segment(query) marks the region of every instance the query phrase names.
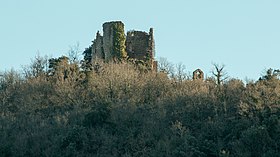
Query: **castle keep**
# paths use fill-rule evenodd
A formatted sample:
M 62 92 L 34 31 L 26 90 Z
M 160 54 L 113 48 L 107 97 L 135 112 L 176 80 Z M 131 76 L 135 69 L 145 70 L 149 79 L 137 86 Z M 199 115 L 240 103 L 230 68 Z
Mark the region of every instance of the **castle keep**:
M 112 22 L 107 22 L 103 24 L 103 35 L 101 35 L 99 31 L 96 34 L 96 38 L 95 38 L 91 47 L 91 55 L 92 59 L 91 61 L 93 64 L 99 60 L 104 60 L 107 62 L 114 59 L 116 57 L 124 57 L 130 59 L 134 59 L 143 61 L 147 63 L 152 69 L 156 69 L 156 63 L 158 63 L 154 60 L 155 52 L 155 47 L 153 34 L 153 30 L 154 29 L 150 28 L 149 33 L 141 31 L 128 31 L 126 35 L 124 33 L 124 24 L 120 21 L 116 21 Z M 119 54 L 115 51 L 121 52 L 122 48 L 124 52 L 121 56 L 116 56 Z
M 154 58 L 155 50 L 154 40 L 153 35 L 153 30 L 154 29 L 150 28 L 149 34 L 145 32 L 139 31 L 131 31 L 127 32 L 126 39 L 126 51 L 129 57 L 134 58 L 141 60 L 144 60 L 150 57 L 150 58 Z

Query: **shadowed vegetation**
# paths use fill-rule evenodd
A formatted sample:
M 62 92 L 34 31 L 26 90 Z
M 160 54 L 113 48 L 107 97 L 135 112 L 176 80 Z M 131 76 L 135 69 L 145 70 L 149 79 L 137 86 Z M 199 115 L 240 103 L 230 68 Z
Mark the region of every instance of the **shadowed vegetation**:
M 0 156 L 101 156 L 111 157 L 118 156 L 139 156 L 177 157 L 184 156 L 197 157 L 210 156 L 231 157 L 246 156 L 262 157 L 279 156 L 280 146 L 280 88 L 279 71 L 270 69 L 258 81 L 245 84 L 239 79 L 230 79 L 222 80 L 220 74 L 223 69 L 216 66 L 217 72 L 212 79 L 207 77 L 205 81 L 197 80 L 191 80 L 186 74 L 182 65 L 178 65 L 177 72 L 166 63 L 159 63 L 162 72 L 148 71 L 131 63 L 102 63 L 98 65 L 98 70 L 88 70 L 93 68 L 86 68 L 82 70 L 77 62 L 72 62 L 65 56 L 49 59 L 37 56 L 30 65 L 24 69 L 24 75 L 12 70 L 4 73 L 0 76 Z

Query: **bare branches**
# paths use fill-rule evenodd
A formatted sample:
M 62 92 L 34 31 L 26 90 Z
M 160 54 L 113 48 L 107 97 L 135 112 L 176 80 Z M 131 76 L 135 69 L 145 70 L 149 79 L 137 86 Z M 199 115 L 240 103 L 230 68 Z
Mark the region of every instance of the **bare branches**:
M 68 55 L 70 63 L 77 63 L 80 59 L 81 52 L 80 47 L 80 45 L 78 41 L 75 45 L 71 46 L 70 47 L 69 52 L 68 50 Z
M 212 70 L 212 74 L 213 74 L 216 80 L 217 85 L 221 85 L 227 78 L 228 80 L 227 72 L 224 70 L 225 66 L 224 64 L 220 65 L 216 63 L 212 63 L 214 67 L 214 70 Z
M 186 66 L 182 63 L 180 63 L 176 65 L 176 77 L 178 80 L 180 82 L 187 79 Z
M 174 65 L 165 58 L 161 57 L 160 56 L 158 63 L 158 71 L 163 72 L 169 75 L 174 76 Z

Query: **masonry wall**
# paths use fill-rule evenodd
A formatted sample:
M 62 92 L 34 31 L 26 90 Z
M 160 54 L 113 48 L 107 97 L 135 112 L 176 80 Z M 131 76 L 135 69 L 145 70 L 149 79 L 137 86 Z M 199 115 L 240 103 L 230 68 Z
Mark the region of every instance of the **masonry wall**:
M 127 33 L 126 40 L 126 51 L 129 57 L 130 58 L 134 58 L 139 60 L 148 61 L 151 67 L 153 68 L 155 64 L 153 63 L 155 50 L 153 34 L 153 29 L 151 28 L 149 32 L 149 35 L 147 32 L 139 31 L 130 31 Z
M 140 60 L 144 60 L 147 54 L 147 49 L 149 45 L 149 37 L 147 33 L 146 32 L 136 31 L 131 31 L 127 33 L 126 40 L 126 51 L 129 57 L 132 58 L 138 59 Z
M 103 46 L 103 37 L 100 35 L 99 30 L 96 34 L 96 37 L 94 41 L 93 42 L 92 51 L 93 55 L 92 55 L 93 57 L 92 62 L 94 62 L 100 59 L 105 59 L 105 56 Z
M 113 55 L 114 38 L 114 32 L 116 32 L 114 25 L 119 25 L 123 28 L 124 28 L 124 24 L 120 21 L 115 21 L 111 22 L 107 22 L 103 24 L 103 48 L 105 57 L 105 61 L 110 61 L 112 59 Z M 124 33 L 124 30 L 123 31 Z
M 104 23 L 103 26 L 103 44 L 104 54 L 105 56 L 104 58 L 107 62 L 110 58 L 111 60 L 112 55 L 111 55 L 113 44 L 113 29 L 111 23 Z
M 149 64 L 152 69 L 157 67 L 156 66 L 156 62 L 154 61 L 155 47 L 153 34 L 153 30 L 151 27 L 149 33 L 142 31 L 131 31 L 127 32 L 125 44 L 127 54 L 128 58 L 132 58 L 145 61 L 145 62 L 150 63 Z M 122 26 L 122 28 L 124 28 L 124 24 L 120 21 L 116 21 L 112 22 L 107 22 L 103 24 L 103 36 L 101 36 L 99 32 L 97 32 L 96 37 L 97 38 L 93 41 L 92 52 L 93 59 L 103 59 L 107 62 L 111 60 L 114 56 L 113 47 L 114 49 L 114 32 L 116 31 L 114 26 Z

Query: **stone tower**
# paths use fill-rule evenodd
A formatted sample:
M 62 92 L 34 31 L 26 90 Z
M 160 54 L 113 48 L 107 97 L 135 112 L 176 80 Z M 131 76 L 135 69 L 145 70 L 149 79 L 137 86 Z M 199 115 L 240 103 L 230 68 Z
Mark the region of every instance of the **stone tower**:
M 120 31 L 124 32 L 124 24 L 120 21 L 115 21 L 113 22 L 107 22 L 103 24 L 103 46 L 105 57 L 105 61 L 108 61 L 112 59 L 113 55 L 114 39 L 114 33 L 117 32 L 116 27 L 121 28 L 123 29 Z
M 145 62 L 152 68 L 150 69 L 156 69 L 157 67 L 157 63 L 154 59 L 155 53 L 155 46 L 153 32 L 153 28 L 150 28 L 149 33 L 142 31 L 135 31 L 135 30 L 127 32 L 125 42 L 123 46 L 125 46 L 125 50 L 127 54 L 127 57 L 130 58 L 144 61 Z M 114 41 L 116 37 L 116 32 L 124 32 L 124 24 L 120 21 L 114 21 L 112 22 L 107 22 L 103 24 L 103 37 L 99 32 L 99 31 L 96 33 L 96 37 L 93 42 L 92 49 L 92 62 L 94 63 L 99 60 L 103 60 L 107 62 L 113 59 L 114 55 L 114 47 L 120 43 L 113 43 L 116 41 Z M 120 30 L 115 30 L 118 28 Z
M 98 30 L 96 37 L 93 42 L 92 49 L 93 62 L 94 62 L 100 59 L 107 61 L 109 61 L 112 59 L 113 55 L 114 37 L 114 33 L 118 30 L 114 30 L 117 28 L 115 27 L 122 28 L 123 28 L 123 30 L 120 30 L 124 32 L 124 24 L 120 21 L 114 21 L 112 22 L 107 22 L 103 24 L 103 35 L 102 37 Z
M 127 32 L 126 41 L 126 51 L 129 58 L 132 58 L 145 61 L 149 63 L 152 68 L 156 65 L 154 61 L 155 49 L 154 39 L 153 34 L 153 28 L 150 28 L 150 29 L 149 33 L 142 31 L 135 31 L 135 30 Z

